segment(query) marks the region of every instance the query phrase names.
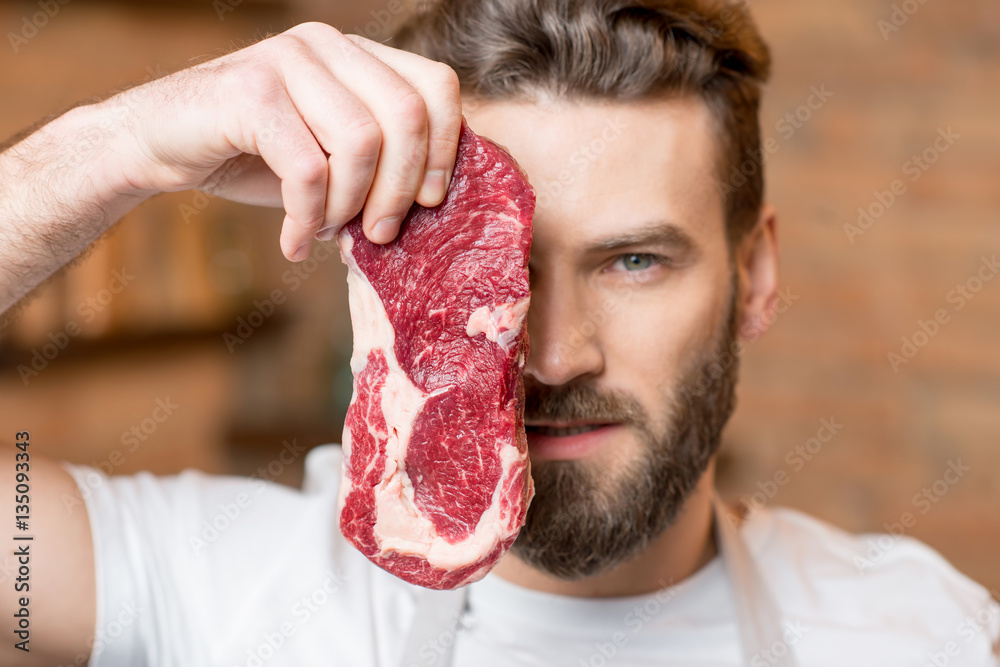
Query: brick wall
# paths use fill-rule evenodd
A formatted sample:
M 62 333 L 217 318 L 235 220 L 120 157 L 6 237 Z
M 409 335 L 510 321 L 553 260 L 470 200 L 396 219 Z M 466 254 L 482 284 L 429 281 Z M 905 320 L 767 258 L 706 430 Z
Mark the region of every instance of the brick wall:
M 970 576 L 1000 591 L 1000 350 L 1000 283 L 982 261 L 1000 253 L 1000 124 L 1000 6 L 993 0 L 906 0 L 895 13 L 891 1 L 843 0 L 828 3 L 755 0 L 751 4 L 775 57 L 774 78 L 765 95 L 763 134 L 776 140 L 767 165 L 769 199 L 779 208 L 784 288 L 790 304 L 763 338 L 750 344 L 743 360 L 738 410 L 727 433 L 719 482 L 725 495 L 802 509 L 853 531 L 878 530 L 911 516 L 905 531 L 931 544 Z M 341 276 L 331 262 L 303 289 L 289 296 L 288 327 L 253 351 L 230 355 L 218 339 L 136 374 L 127 361 L 99 367 L 76 366 L 71 378 L 56 371 L 30 396 L 6 370 L 0 389 L 2 423 L 33 414 L 40 428 L 49 429 L 58 455 L 91 462 L 119 445 L 119 434 L 142 419 L 160 390 L 170 387 L 196 398 L 190 416 L 155 435 L 144 455 L 122 467 L 240 469 L 238 463 L 204 451 L 225 447 L 227 423 L 249 423 L 274 434 L 274 445 L 298 432 L 280 420 L 283 409 L 305 423 L 327 404 L 308 399 L 342 382 L 323 349 L 349 349 Z M 246 3 L 220 20 L 208 2 L 152 15 L 122 6 L 72 2 L 15 55 L 7 43 L 0 44 L 0 133 L 6 135 L 75 100 L 145 77 L 148 67 L 179 68 L 187 59 L 283 26 L 292 16 Z M 331 5 L 302 1 L 298 18 L 322 18 L 344 27 L 361 26 L 381 5 L 356 3 L 338 20 Z M 161 213 L 137 212 L 119 232 L 140 243 L 146 236 L 140 225 L 175 224 L 182 196 L 164 204 Z M 257 215 L 213 201 L 202 222 L 210 226 Z M 6 35 L 33 4 L 0 6 L 0 25 Z M 261 250 L 254 262 L 280 287 L 281 259 Z M 271 244 L 277 223 L 262 213 L 250 245 Z M 54 298 L 41 298 L 25 315 L 52 325 Z M 281 390 L 304 378 L 313 384 L 289 398 Z M 199 438 L 204 447 L 178 447 L 172 443 Z M 340 425 L 329 425 L 329 439 L 337 440 Z M 174 257 L 178 268 L 197 259 Z
M 1000 156 L 1000 95 L 1000 5 L 984 0 L 897 2 L 915 13 L 894 13 L 893 3 L 846 0 L 827 4 L 756 0 L 752 6 L 775 58 L 774 78 L 766 94 L 762 130 L 780 146 L 767 160 L 769 199 L 779 208 L 783 285 L 798 298 L 745 355 L 738 410 L 726 436 L 729 461 L 722 485 L 727 493 L 803 509 L 853 531 L 880 530 L 912 514 L 906 533 L 927 541 L 968 574 L 998 591 L 1000 582 L 1000 279 L 979 281 L 995 272 L 982 261 L 1000 259 L 1000 190 L 996 185 Z M 827 443 L 815 441 L 824 417 L 843 426 Z M 786 484 L 773 484 L 775 473 L 787 473 Z M 947 471 L 960 461 L 964 474 Z M 806 446 L 807 460 L 794 449 Z

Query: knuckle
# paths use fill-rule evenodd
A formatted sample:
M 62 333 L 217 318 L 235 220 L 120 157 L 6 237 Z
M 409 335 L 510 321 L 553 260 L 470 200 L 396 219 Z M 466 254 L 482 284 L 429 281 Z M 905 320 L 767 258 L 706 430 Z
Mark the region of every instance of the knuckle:
M 292 177 L 299 182 L 311 187 L 326 182 L 328 171 L 328 164 L 325 158 L 321 153 L 309 151 L 301 154 L 294 160 L 292 168 Z
M 307 39 L 312 38 L 329 38 L 332 36 L 339 36 L 343 34 L 331 25 L 317 21 L 309 21 L 297 25 L 285 32 L 284 34 L 289 34 L 301 36 Z
M 349 145 L 349 152 L 356 159 L 364 161 L 374 161 L 378 157 L 382 143 L 382 133 L 375 119 L 369 115 L 365 117 L 360 117 L 347 124 L 346 129 Z
M 300 228 L 304 230 L 307 234 L 312 235 L 321 230 L 326 224 L 326 203 L 323 196 L 304 204 L 294 217 L 290 216 Z
M 429 150 L 436 162 L 445 162 L 446 164 L 454 161 L 458 140 L 449 136 L 437 136 L 430 139 L 429 146 Z
M 389 170 L 385 175 L 386 188 L 388 197 L 391 201 L 393 206 L 398 206 L 398 201 L 404 199 L 408 195 L 412 196 L 412 192 L 408 192 L 411 179 L 406 178 L 405 170 Z
M 425 142 L 409 142 L 398 146 L 390 159 L 380 159 L 376 179 L 376 189 L 390 200 L 397 202 L 407 201 L 407 205 L 412 202 L 419 189 L 422 175 L 426 164 L 427 146 Z
M 309 218 L 299 221 L 300 226 L 308 233 L 311 235 L 321 230 L 324 226 L 326 217 L 324 212 L 313 213 Z
M 403 206 L 402 201 L 406 200 L 407 205 L 412 202 L 419 188 L 421 171 L 424 165 L 411 151 L 402 156 L 400 161 L 393 165 L 388 165 L 381 176 L 384 184 L 384 192 L 389 199 L 395 202 L 400 202 L 399 206 Z
M 328 204 L 327 218 L 338 225 L 345 224 L 357 216 L 362 210 L 365 205 L 367 191 L 359 191 L 352 193 L 340 194 L 335 196 L 332 192 Z
M 426 103 L 417 91 L 411 88 L 400 94 L 394 102 L 397 117 L 404 130 L 416 134 L 426 131 L 427 123 L 427 110 Z
M 352 34 L 346 34 L 345 37 L 359 47 L 363 49 L 365 45 L 370 44 L 372 40 L 370 40 L 363 36 L 358 34 L 350 33 Z
M 232 83 L 250 94 L 256 102 L 266 105 L 274 103 L 282 87 L 275 73 L 268 67 L 252 64 L 231 73 Z
M 458 75 L 453 68 L 446 64 L 434 61 L 430 66 L 430 76 L 433 80 L 435 86 L 449 97 L 458 97 L 460 88 L 460 81 Z
M 411 144 L 408 150 L 403 151 L 400 157 L 400 165 L 397 173 L 403 190 L 416 189 L 419 185 L 420 177 L 425 166 L 428 152 L 428 147 L 426 143 L 420 143 L 418 144 Z
M 305 35 L 287 32 L 274 36 L 272 44 L 273 49 L 277 52 L 277 56 L 282 59 L 293 58 L 312 58 L 312 52 Z
M 334 40 L 336 50 L 342 60 L 346 63 L 356 63 L 363 62 L 368 53 L 356 40 L 354 35 L 339 33 L 339 39 Z

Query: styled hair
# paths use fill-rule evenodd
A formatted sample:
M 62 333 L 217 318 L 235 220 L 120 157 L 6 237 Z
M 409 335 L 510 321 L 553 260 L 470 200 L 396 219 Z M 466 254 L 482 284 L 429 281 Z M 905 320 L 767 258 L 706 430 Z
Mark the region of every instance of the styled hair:
M 395 35 L 392 45 L 450 65 L 458 74 L 463 94 L 483 100 L 532 100 L 543 94 L 573 100 L 587 99 L 633 101 L 658 98 L 698 97 L 710 111 L 717 130 L 719 189 L 725 203 L 727 234 L 732 248 L 756 222 L 763 199 L 762 151 L 758 118 L 761 86 L 769 76 L 770 54 L 751 18 L 745 0 L 437 0 L 408 20 Z

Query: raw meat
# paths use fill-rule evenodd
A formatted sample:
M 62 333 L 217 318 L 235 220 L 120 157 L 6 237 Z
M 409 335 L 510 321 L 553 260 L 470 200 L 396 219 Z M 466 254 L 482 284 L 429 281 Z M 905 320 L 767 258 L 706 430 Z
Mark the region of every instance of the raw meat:
M 528 350 L 525 317 L 529 302 L 528 261 L 535 193 L 507 152 L 474 134 L 463 122 L 453 179 L 444 202 L 433 210 L 413 205 L 396 240 L 382 247 L 365 239 L 359 218 L 347 225 L 338 236 L 342 257 L 348 268 L 349 299 L 354 333 L 354 393 L 343 430 L 344 472 L 339 501 L 341 530 L 345 537 L 376 565 L 409 582 L 434 589 L 450 589 L 481 579 L 510 547 L 522 525 L 533 492 L 524 426 L 522 370 Z

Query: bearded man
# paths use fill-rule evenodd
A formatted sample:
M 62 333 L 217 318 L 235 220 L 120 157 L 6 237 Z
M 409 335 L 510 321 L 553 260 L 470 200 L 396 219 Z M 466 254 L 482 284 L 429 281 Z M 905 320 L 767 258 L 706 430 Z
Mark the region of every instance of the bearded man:
M 509 149 L 539 193 L 530 260 L 529 356 L 524 368 L 526 429 L 536 493 L 515 546 L 482 581 L 453 592 L 427 592 L 382 572 L 349 546 L 335 528 L 342 453 L 332 444 L 309 452 L 302 491 L 265 482 L 200 474 L 102 478 L 92 469 L 33 458 L 33 640 L 28 654 L 4 642 L 0 664 L 121 666 L 428 665 L 996 665 L 1000 610 L 986 592 L 916 540 L 899 537 L 885 558 L 859 569 L 869 542 L 790 509 L 763 509 L 748 515 L 724 506 L 713 488 L 720 434 L 733 409 L 742 331 L 760 334 L 777 297 L 778 267 L 775 211 L 764 202 L 758 108 L 771 60 L 744 4 L 705 0 L 441 0 L 408 21 L 391 47 L 307 23 L 241 50 L 66 113 L 14 142 L 0 157 L 0 307 L 6 310 L 90 244 L 130 209 L 158 192 L 200 188 L 235 200 L 285 208 L 280 247 L 292 262 L 307 257 L 313 238 L 330 239 L 363 208 L 363 230 L 374 243 L 391 242 L 412 203 L 437 206 L 449 185 L 463 115 L 472 129 Z M 20 607 L 8 585 L 1 604 L 8 622 Z M 12 515 L 15 490 L 7 476 L 0 485 Z M 87 511 L 74 511 L 61 500 L 80 494 Z

